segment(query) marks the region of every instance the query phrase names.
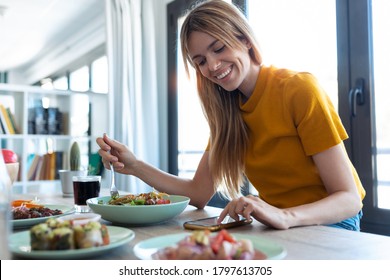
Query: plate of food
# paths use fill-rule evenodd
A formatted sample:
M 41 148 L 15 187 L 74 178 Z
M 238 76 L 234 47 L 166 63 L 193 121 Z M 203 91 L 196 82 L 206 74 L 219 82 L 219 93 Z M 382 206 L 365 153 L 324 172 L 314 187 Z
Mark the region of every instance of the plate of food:
M 120 224 L 145 225 L 159 223 L 166 221 L 182 213 L 189 203 L 189 198 L 184 196 L 176 195 L 169 195 L 161 193 L 151 192 L 137 195 L 130 194 L 121 196 L 117 199 L 113 199 L 109 196 L 92 198 L 87 200 L 88 206 L 96 213 L 101 215 L 103 219 L 111 222 Z
M 56 219 L 52 218 L 43 223 L 35 225 L 29 230 L 12 234 L 10 237 L 10 251 L 15 255 L 19 257 L 31 259 L 80 259 L 94 257 L 130 242 L 136 236 L 132 230 L 125 228 L 105 225 L 94 221 L 81 225 L 74 225 L 69 221 L 61 222 Z
M 216 233 L 212 233 L 209 231 L 194 231 L 191 233 L 183 233 L 161 236 L 148 239 L 137 243 L 133 249 L 134 253 L 139 259 L 146 260 L 186 260 L 205 259 L 216 260 L 220 259 L 225 260 L 244 260 L 277 259 L 283 259 L 287 254 L 284 247 L 271 240 L 266 239 L 259 236 L 253 236 L 242 234 L 231 234 L 224 229 Z
M 20 228 L 29 227 L 36 224 L 41 223 L 45 221 L 51 217 L 58 217 L 70 214 L 75 211 L 74 206 L 54 204 L 40 204 L 35 200 L 14 200 L 12 203 L 12 208 L 11 213 L 12 220 L 11 222 L 14 228 Z

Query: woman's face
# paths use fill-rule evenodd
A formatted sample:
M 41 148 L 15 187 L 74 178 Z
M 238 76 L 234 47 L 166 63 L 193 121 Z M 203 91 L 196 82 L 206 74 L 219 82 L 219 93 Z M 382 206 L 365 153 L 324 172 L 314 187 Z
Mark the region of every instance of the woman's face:
M 255 67 L 251 60 L 248 52 L 249 46 L 245 45 L 246 42 L 243 41 L 243 49 L 233 49 L 229 48 L 220 41 L 209 35 L 203 32 L 193 31 L 189 38 L 189 54 L 193 62 L 198 68 L 202 75 L 213 82 L 219 85 L 228 91 L 232 91 L 238 89 L 245 95 L 249 97 L 254 89 L 258 72 L 252 71 Z

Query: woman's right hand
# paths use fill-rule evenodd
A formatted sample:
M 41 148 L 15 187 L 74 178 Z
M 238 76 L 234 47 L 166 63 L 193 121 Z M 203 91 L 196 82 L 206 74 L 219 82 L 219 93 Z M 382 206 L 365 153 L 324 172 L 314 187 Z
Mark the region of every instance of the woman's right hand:
M 130 174 L 133 166 L 137 160 L 134 154 L 129 150 L 127 146 L 119 142 L 108 137 L 106 133 L 104 133 L 103 137 L 97 137 L 96 142 L 100 148 L 98 152 L 102 159 L 103 164 L 106 169 L 110 169 L 110 162 L 111 162 L 116 172 L 124 174 Z
M 244 217 L 249 220 L 252 217 L 265 225 L 272 227 L 276 229 L 289 229 L 288 211 L 284 209 L 280 209 L 271 205 L 267 203 L 263 200 L 256 196 L 251 195 L 247 195 L 231 200 L 224 209 L 221 213 L 217 222 L 221 222 L 228 215 L 238 221 L 240 215 Z

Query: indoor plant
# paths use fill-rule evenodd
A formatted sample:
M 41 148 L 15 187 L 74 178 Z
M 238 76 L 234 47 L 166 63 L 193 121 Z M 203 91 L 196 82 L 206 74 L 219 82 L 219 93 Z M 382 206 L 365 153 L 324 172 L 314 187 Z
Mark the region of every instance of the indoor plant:
M 73 184 L 72 177 L 74 176 L 87 175 L 87 170 L 81 170 L 80 168 L 81 164 L 80 157 L 80 150 L 79 146 L 77 142 L 73 142 L 73 143 L 70 150 L 69 157 L 69 163 L 70 169 L 67 169 L 59 170 L 59 175 L 60 177 L 63 196 L 73 196 Z

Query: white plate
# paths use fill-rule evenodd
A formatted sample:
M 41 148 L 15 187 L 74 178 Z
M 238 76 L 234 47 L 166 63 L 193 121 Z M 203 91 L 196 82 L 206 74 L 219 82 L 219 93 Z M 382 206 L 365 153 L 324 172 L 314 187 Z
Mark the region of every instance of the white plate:
M 43 204 L 43 206 L 53 210 L 57 209 L 62 211 L 63 213 L 64 214 L 45 217 L 36 218 L 12 220 L 12 224 L 14 228 L 22 228 L 29 227 L 36 224 L 44 222 L 48 219 L 52 217 L 56 218 L 62 216 L 70 214 L 74 212 L 75 212 L 74 206 L 65 205 L 47 204 Z
M 72 221 L 73 225 L 84 225 L 90 222 L 97 222 L 100 220 L 101 216 L 101 215 L 94 213 L 75 213 L 77 214 L 73 214 L 62 216 L 57 218 L 58 221 L 63 222 L 68 221 Z
M 125 244 L 131 241 L 135 237 L 135 233 L 131 230 L 126 228 L 111 226 L 107 226 L 109 234 L 110 240 L 110 244 L 103 246 L 84 249 L 64 250 L 42 251 L 32 251 L 30 244 L 30 232 L 26 231 L 15 233 L 10 236 L 10 249 L 12 253 L 16 255 L 24 258 L 35 259 L 79 259 L 91 257 L 96 256 Z
M 156 237 L 142 241 L 136 244 L 133 250 L 137 258 L 144 260 L 152 260 L 152 254 L 156 253 L 160 249 L 175 245 L 186 236 L 190 235 L 192 233 L 178 233 L 180 234 L 175 234 Z M 283 259 L 287 253 L 284 247 L 278 244 L 273 241 L 259 237 L 247 235 L 239 234 L 232 234 L 237 240 L 246 239 L 251 240 L 253 244 L 255 249 L 260 251 L 264 253 L 267 257 L 267 259 Z

